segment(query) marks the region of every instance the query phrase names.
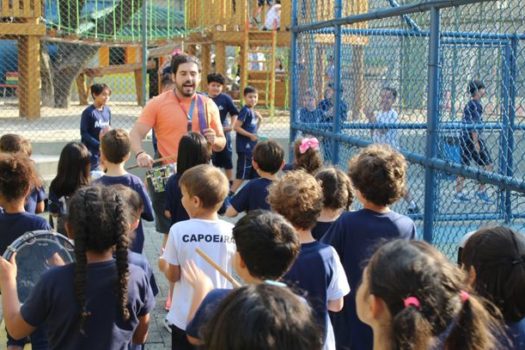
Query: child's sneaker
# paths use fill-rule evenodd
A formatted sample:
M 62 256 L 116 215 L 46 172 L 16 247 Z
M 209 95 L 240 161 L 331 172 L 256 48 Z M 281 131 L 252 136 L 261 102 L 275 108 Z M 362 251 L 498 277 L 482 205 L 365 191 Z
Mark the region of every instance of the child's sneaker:
M 470 198 L 462 192 L 456 192 L 454 196 L 453 201 L 455 203 L 465 203 L 470 201 Z
M 494 201 L 490 199 L 486 191 L 478 191 L 476 194 L 479 200 L 486 204 L 490 204 L 494 203 Z

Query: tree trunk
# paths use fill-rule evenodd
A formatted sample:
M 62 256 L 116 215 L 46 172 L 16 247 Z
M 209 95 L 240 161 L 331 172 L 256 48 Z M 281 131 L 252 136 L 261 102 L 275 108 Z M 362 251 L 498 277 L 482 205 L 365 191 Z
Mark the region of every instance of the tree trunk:
M 68 108 L 70 103 L 70 93 L 72 85 L 80 71 L 84 68 L 86 64 L 98 50 L 97 46 L 80 45 L 76 44 L 60 43 L 56 45 L 58 48 L 57 59 L 53 60 L 52 70 L 54 93 L 54 104 L 56 108 Z
M 47 48 L 47 44 L 44 42 L 42 43 L 40 56 L 41 60 L 41 96 L 42 106 L 47 107 L 54 107 L 54 90 L 52 73 L 51 64 L 51 60 Z

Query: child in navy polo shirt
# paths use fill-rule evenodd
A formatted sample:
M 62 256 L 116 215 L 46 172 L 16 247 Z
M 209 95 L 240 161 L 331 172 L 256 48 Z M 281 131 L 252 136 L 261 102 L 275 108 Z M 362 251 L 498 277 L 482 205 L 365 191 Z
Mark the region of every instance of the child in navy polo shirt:
M 372 330 L 358 319 L 356 312 L 355 295 L 363 273 L 363 265 L 370 257 L 381 240 L 398 238 L 409 239 L 416 239 L 416 228 L 414 222 L 408 217 L 397 213 L 390 210 L 389 206 L 402 198 L 406 190 L 406 175 L 407 165 L 405 159 L 400 153 L 388 146 L 374 144 L 362 150 L 349 161 L 349 175 L 357 198 L 363 204 L 363 209 L 342 214 L 330 227 L 321 241 L 334 247 L 340 256 L 350 284 L 351 290 L 350 294 L 346 296 L 342 312 L 331 315 L 336 337 L 337 347 L 361 350 L 371 350 L 373 346 Z
M 231 192 L 234 193 L 240 188 L 244 180 L 254 179 L 258 176 L 256 171 L 252 166 L 252 153 L 258 139 L 257 132 L 260 126 L 262 119 L 260 113 L 254 110 L 258 100 L 258 94 L 257 89 L 251 86 L 247 86 L 243 92 L 245 102 L 245 106 L 241 110 L 238 118 L 235 122 L 233 128 L 237 132 L 236 141 L 236 148 L 238 156 L 237 164 L 236 177 L 231 188 Z
M 21 152 L 30 158 L 32 154 L 32 147 L 29 140 L 17 134 L 5 134 L 0 139 L 0 152 L 11 153 L 16 153 Z M 34 180 L 37 181 L 32 185 L 32 189 L 26 199 L 24 206 L 26 212 L 36 214 L 44 212 L 45 208 L 45 203 L 47 196 L 44 188 L 41 183 L 40 179 L 38 177 Z
M 111 111 L 106 105 L 109 100 L 111 93 L 111 89 L 105 84 L 93 84 L 91 87 L 91 95 L 94 101 L 93 104 L 88 107 L 82 112 L 80 128 L 81 138 L 81 142 L 85 144 L 88 149 L 91 153 L 91 170 L 99 170 L 100 160 L 100 135 L 101 131 L 106 131 L 109 127 L 111 123 Z
M 154 221 L 152 204 L 142 180 L 138 177 L 129 173 L 125 170 L 124 166 L 130 155 L 130 143 L 129 136 L 125 130 L 121 129 L 112 129 L 103 136 L 101 142 L 101 157 L 107 169 L 106 174 L 94 182 L 108 186 L 110 185 L 121 184 L 133 189 L 141 196 L 144 207 L 141 218 L 148 221 Z M 130 250 L 138 253 L 142 253 L 144 245 L 144 233 L 141 221 L 135 232 L 135 236 L 130 246 Z
M 226 139 L 226 146 L 221 152 L 213 152 L 212 159 L 213 165 L 220 168 L 224 168 L 231 187 L 233 180 L 233 171 L 232 154 L 231 135 L 232 127 L 237 119 L 239 112 L 237 108 L 234 104 L 232 98 L 228 95 L 222 92 L 225 82 L 225 77 L 219 73 L 212 73 L 207 76 L 208 87 L 207 85 L 208 96 L 213 99 L 219 110 L 221 121 Z M 232 122 L 228 123 L 227 117 L 229 115 Z
M 31 190 L 31 184 L 36 180 L 36 171 L 34 168 L 33 162 L 22 153 L 12 154 L 0 153 L 0 196 L 0 205 L 3 209 L 0 213 L 0 255 L 3 255 L 8 246 L 14 241 L 28 231 L 41 230 L 49 230 L 51 229 L 48 223 L 45 219 L 25 211 L 24 207 L 25 199 Z M 31 336 L 32 348 L 37 350 L 47 349 L 47 340 L 45 332 L 45 328 L 38 328 Z M 8 334 L 7 339 L 7 345 L 8 349 L 23 349 L 26 339 L 15 340 Z
M 260 284 L 266 281 L 277 281 L 287 272 L 295 260 L 300 250 L 300 242 L 292 226 L 281 215 L 263 210 L 253 210 L 239 220 L 233 229 L 233 236 L 235 240 L 237 250 L 233 259 L 233 266 L 236 273 L 246 284 Z M 201 344 L 202 334 L 202 329 L 213 315 L 219 303 L 231 293 L 232 289 L 213 289 L 206 275 L 191 263 L 183 267 L 183 276 L 189 281 L 194 291 L 189 316 L 190 321 L 186 330 L 190 342 L 196 345 Z
M 163 256 L 168 266 L 164 273 L 170 282 L 175 283 L 170 311 L 166 318 L 171 328 L 172 344 L 172 349 L 193 349 L 185 334 L 193 291 L 186 277 L 181 279 L 181 267 L 189 260 L 193 260 L 205 273 L 211 280 L 212 285 L 217 288 L 231 288 L 229 281 L 196 253 L 198 247 L 222 268 L 227 271 L 231 271 L 231 260 L 235 251 L 235 245 L 232 235 L 233 224 L 219 219 L 217 213 L 228 193 L 228 181 L 226 177 L 219 169 L 207 164 L 202 164 L 185 171 L 179 181 L 182 192 L 182 204 L 190 216 L 189 220 L 178 222 L 171 227 Z
M 273 181 L 277 179 L 276 175 L 284 165 L 284 151 L 278 143 L 272 140 L 268 140 L 259 143 L 254 147 L 252 163 L 253 167 L 257 172 L 260 177 L 249 181 L 231 200 L 230 205 L 227 209 L 225 215 L 231 217 L 235 217 L 238 213 L 258 209 L 265 209 L 269 211 L 270 207 L 266 199 L 268 195 L 268 187 Z
M 481 136 L 482 132 L 482 128 L 467 128 L 468 125 L 479 126 L 483 124 L 482 113 L 483 115 L 483 107 L 480 101 L 485 96 L 486 92 L 484 83 L 478 80 L 474 80 L 468 83 L 468 90 L 472 98 L 465 107 L 464 111 L 463 122 L 466 128 L 462 131 L 461 142 L 461 164 L 468 167 L 473 160 L 479 166 L 483 167 L 487 171 L 492 171 L 493 166 L 491 156 L 484 139 Z M 463 193 L 464 177 L 458 176 L 456 183 L 456 191 L 454 198 L 454 203 L 469 202 L 470 198 Z M 485 204 L 492 204 L 493 200 L 489 196 L 485 188 L 484 184 L 480 183 L 476 195 L 481 202 Z
M 327 311 L 339 312 L 343 306 L 343 298 L 350 290 L 345 272 L 342 266 L 337 253 L 333 247 L 316 241 L 312 235 L 311 230 L 315 225 L 322 209 L 323 193 L 321 187 L 314 177 L 302 170 L 288 172 L 282 179 L 270 185 L 268 200 L 273 210 L 282 215 L 294 226 L 301 243 L 301 251 L 297 259 L 283 279 L 289 283 L 295 285 L 304 292 L 306 298 L 314 310 L 317 322 L 323 331 L 324 349 L 335 349 L 335 341 L 332 327 Z

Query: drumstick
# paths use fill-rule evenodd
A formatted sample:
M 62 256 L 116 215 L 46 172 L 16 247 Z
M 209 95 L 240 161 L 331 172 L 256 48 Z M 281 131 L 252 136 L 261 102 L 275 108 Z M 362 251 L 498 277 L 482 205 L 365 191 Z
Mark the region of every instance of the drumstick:
M 153 161 L 153 164 L 156 164 L 165 161 L 165 160 L 169 160 L 177 157 L 177 155 L 172 155 L 170 156 L 164 157 L 157 159 Z M 125 169 L 127 170 L 130 170 L 135 169 L 141 167 L 138 164 L 131 166 Z
M 227 272 L 224 270 L 215 262 L 205 253 L 199 248 L 195 248 L 196 252 L 213 267 L 224 277 L 236 288 L 242 287 L 241 286 L 241 284 L 236 280 Z

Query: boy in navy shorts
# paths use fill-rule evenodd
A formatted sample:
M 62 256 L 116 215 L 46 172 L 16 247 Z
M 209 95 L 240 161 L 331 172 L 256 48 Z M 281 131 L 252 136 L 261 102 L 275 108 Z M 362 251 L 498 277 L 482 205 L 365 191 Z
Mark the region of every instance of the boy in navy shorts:
M 259 143 L 254 147 L 252 165 L 260 177 L 249 181 L 231 200 L 230 205 L 227 209 L 225 215 L 230 217 L 234 217 L 241 212 L 261 209 L 270 210 L 270 206 L 267 201 L 268 191 L 268 187 L 277 179 L 276 175 L 284 165 L 284 150 L 278 143 L 272 140 L 268 140 Z
M 468 125 L 480 126 L 483 122 L 482 117 L 483 107 L 480 102 L 481 98 L 486 95 L 485 86 L 480 80 L 474 80 L 468 83 L 468 88 L 471 98 L 464 110 L 463 123 L 465 127 L 462 131 L 460 140 L 461 150 L 461 161 L 462 165 L 469 166 L 472 160 L 487 171 L 492 171 L 492 160 L 484 140 L 481 137 L 482 129 L 477 128 L 469 129 Z M 471 199 L 467 195 L 463 193 L 464 177 L 458 177 L 456 183 L 456 192 L 454 198 L 454 202 L 458 203 L 467 202 Z M 493 203 L 486 192 L 484 184 L 480 183 L 478 191 L 476 195 L 483 203 L 488 204 Z
M 222 124 L 226 139 L 226 146 L 221 152 L 213 152 L 212 157 L 212 162 L 215 167 L 224 168 L 231 187 L 233 180 L 233 171 L 232 154 L 231 135 L 232 127 L 237 119 L 239 112 L 230 96 L 222 92 L 225 82 L 225 77 L 219 73 L 212 73 L 207 76 L 208 87 L 207 85 L 208 96 L 213 99 L 219 110 L 221 122 Z M 232 122 L 228 123 L 227 117 L 229 115 Z
M 258 177 L 256 170 L 252 166 L 252 153 L 258 139 L 257 132 L 260 126 L 262 119 L 260 113 L 254 110 L 258 100 L 258 94 L 257 89 L 251 86 L 247 86 L 243 92 L 245 102 L 245 106 L 241 110 L 238 118 L 235 122 L 233 128 L 237 132 L 236 141 L 236 149 L 238 155 L 236 177 L 231 188 L 231 193 L 235 193 L 242 184 L 244 180 L 250 180 Z

